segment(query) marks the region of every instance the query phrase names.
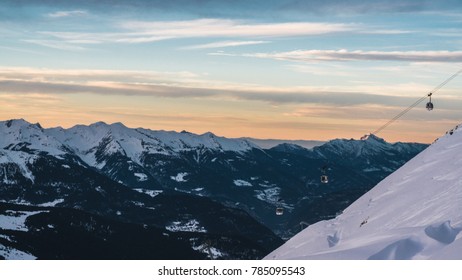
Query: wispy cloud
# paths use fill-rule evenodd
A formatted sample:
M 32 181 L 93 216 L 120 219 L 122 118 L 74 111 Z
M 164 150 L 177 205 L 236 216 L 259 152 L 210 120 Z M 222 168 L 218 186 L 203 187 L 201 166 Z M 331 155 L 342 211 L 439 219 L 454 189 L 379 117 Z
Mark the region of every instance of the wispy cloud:
M 71 51 L 82 51 L 87 49 L 81 46 L 68 42 L 56 40 L 50 40 L 32 39 L 22 40 L 26 42 L 55 49 Z
M 217 19 L 197 19 L 199 20 L 179 21 L 129 21 L 123 22 L 118 25 L 119 31 L 113 32 L 68 32 L 46 31 L 39 32 L 38 34 L 44 36 L 44 41 L 60 40 L 67 43 L 78 44 L 85 44 L 86 42 L 97 43 L 148 43 L 163 40 L 183 38 L 267 38 L 279 37 L 309 36 L 333 33 L 351 32 L 359 28 L 356 24 L 334 23 L 293 22 L 279 23 L 254 23 L 235 20 Z M 217 42 L 224 47 L 233 45 L 254 44 L 267 42 L 262 40 L 242 41 L 239 43 L 231 43 L 239 41 L 237 40 L 223 42 Z M 197 46 L 199 48 L 214 48 L 213 44 Z
M 122 21 L 111 27 L 116 31 L 108 32 L 78 32 L 46 31 L 36 32 L 41 37 L 36 41 L 54 48 L 58 44 L 50 44 L 50 42 L 61 41 L 65 44 L 80 46 L 86 44 L 121 43 L 129 43 L 134 44 L 155 42 L 165 40 L 191 38 L 233 38 L 228 40 L 185 47 L 187 49 L 205 49 L 230 47 L 268 43 L 268 39 L 277 38 L 313 36 L 328 34 L 346 33 L 379 34 L 393 35 L 409 33 L 410 31 L 395 29 L 384 29 L 353 23 L 311 22 L 281 22 L 259 23 L 243 20 L 207 18 L 193 20 L 177 21 Z M 62 16 L 67 15 L 67 12 L 62 12 Z
M 310 62 L 321 61 L 397 61 L 420 62 L 462 62 L 462 51 L 391 51 L 387 52 L 381 51 L 365 51 L 359 50 L 351 51 L 344 49 L 339 50 L 299 50 L 287 52 L 257 53 L 235 54 L 219 52 L 214 53 L 210 53 L 210 55 L 217 55 L 238 56 L 273 59 L 279 60 L 298 61 Z
M 366 1 L 360 0 L 336 1 L 326 1 L 307 0 L 303 1 L 291 1 L 285 4 L 285 8 L 291 10 L 295 10 L 299 12 L 303 12 L 329 14 L 353 14 L 390 13 L 413 12 L 421 11 L 425 9 L 426 1 L 416 0 L 390 0 L 386 1 L 378 0 L 370 0 Z
M 9 47 L 5 46 L 0 46 L 0 49 L 22 53 L 32 54 L 39 55 L 43 55 L 45 54 L 35 51 L 26 49 Z
M 443 29 L 440 29 L 435 32 L 432 32 L 431 35 L 435 36 L 446 37 L 450 37 L 461 38 L 462 36 L 462 29 L 456 28 L 447 28 Z M 461 21 L 462 23 L 462 20 Z
M 181 48 L 182 49 L 190 50 L 199 49 L 207 49 L 220 48 L 235 47 L 249 45 L 253 45 L 270 43 L 270 41 L 219 41 L 221 42 L 216 42 L 205 44 L 189 46 Z
M 51 13 L 47 14 L 48 17 L 53 18 L 58 18 L 73 17 L 77 17 L 84 16 L 88 15 L 88 12 L 83 10 L 73 10 L 71 11 L 58 11 Z
M 416 84 L 397 84 L 392 86 L 359 84 L 350 86 L 347 90 L 342 86 L 318 87 L 313 86 L 297 87 L 277 87 L 257 85 L 236 84 L 225 82 L 206 80 L 202 76 L 187 72 L 164 72 L 97 70 L 59 70 L 24 68 L 0 68 L 0 81 L 1 95 L 8 94 L 41 94 L 54 95 L 85 94 L 105 96 L 133 96 L 159 98 L 191 100 L 221 100 L 251 102 L 258 102 L 262 104 L 291 106 L 316 105 L 318 109 L 322 106 L 331 108 L 360 106 L 397 107 L 407 106 L 432 89 L 432 85 Z M 459 95 L 439 95 L 438 100 L 439 105 L 445 108 L 459 108 L 462 99 Z
M 43 37 L 49 39 L 43 39 L 43 41 L 60 41 L 69 44 L 81 45 L 88 44 L 121 43 L 147 43 L 159 41 L 173 39 L 177 37 L 172 36 L 161 36 L 137 33 L 138 32 L 129 32 L 125 31 L 121 32 L 89 32 L 85 33 L 81 32 L 72 32 L 50 31 L 42 31 L 37 33 L 39 35 Z
M 385 29 L 378 27 L 377 28 L 365 29 L 358 31 L 358 33 L 365 34 L 385 35 L 397 35 L 410 34 L 416 32 L 414 31 L 399 29 Z
M 352 31 L 357 29 L 356 24 L 334 23 L 310 22 L 263 23 L 252 23 L 235 20 L 217 19 L 197 19 L 199 20 L 162 22 L 150 21 L 133 21 L 121 23 L 121 27 L 145 34 L 159 36 L 190 37 L 281 37 L 326 34 L 331 33 Z

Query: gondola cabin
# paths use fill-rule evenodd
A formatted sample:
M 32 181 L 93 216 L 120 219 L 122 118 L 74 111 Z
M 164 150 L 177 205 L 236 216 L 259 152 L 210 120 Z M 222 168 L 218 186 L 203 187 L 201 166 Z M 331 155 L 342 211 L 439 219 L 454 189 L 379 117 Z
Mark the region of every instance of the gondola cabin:
M 322 175 L 321 178 L 321 183 L 327 184 L 328 182 L 328 176 L 326 175 Z
M 276 210 L 276 215 L 281 216 L 279 215 L 283 215 L 284 211 L 282 207 L 277 207 Z
M 429 111 L 433 110 L 434 107 L 431 99 L 432 93 L 430 93 L 428 94 L 429 100 L 430 101 L 426 103 L 426 109 Z
M 433 110 L 434 107 L 432 102 L 428 102 L 426 105 L 426 109 L 429 111 Z

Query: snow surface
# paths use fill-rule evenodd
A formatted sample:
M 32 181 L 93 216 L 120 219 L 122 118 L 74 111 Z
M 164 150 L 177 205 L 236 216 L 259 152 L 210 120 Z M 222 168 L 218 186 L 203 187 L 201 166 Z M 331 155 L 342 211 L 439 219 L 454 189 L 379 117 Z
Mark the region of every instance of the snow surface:
M 417 156 L 385 179 L 351 205 L 334 219 L 319 222 L 310 226 L 289 240 L 283 245 L 268 255 L 265 259 L 457 259 L 462 260 L 462 156 L 462 129 L 457 127 L 452 135 L 446 134 Z
M 162 190 L 153 190 L 138 188 L 134 189 L 132 189 L 138 192 L 146 194 L 152 197 L 154 197 L 162 193 L 164 191 Z
M 30 216 L 31 216 L 44 212 L 48 212 L 46 211 L 17 211 L 7 210 L 4 214 L 0 214 L 0 229 L 8 230 L 23 231 L 28 231 L 28 229 L 26 225 L 25 224 L 26 219 Z
M 278 187 L 274 184 L 260 184 L 262 183 L 258 184 L 266 189 L 260 190 L 255 190 L 255 197 L 260 200 L 273 204 L 277 204 L 280 196 L 281 188 Z
M 33 182 L 35 178 L 31 171 L 29 169 L 27 165 L 35 163 L 36 155 L 31 155 L 25 152 L 19 151 L 14 151 L 4 150 L 0 152 L 0 164 L 7 163 L 15 163 L 19 168 L 23 176 Z M 1 173 L 2 175 L 2 182 L 6 184 L 12 184 L 17 183 L 10 178 L 9 177 L 8 170 L 4 167 Z
M 46 134 L 44 129 L 38 124 L 31 124 L 22 119 L 15 119 L 17 120 L 1 121 L 0 124 L 0 133 L 3 137 L 0 137 L 0 164 L 9 163 L 15 163 L 19 168 L 23 176 L 33 182 L 35 178 L 31 171 L 29 170 L 28 165 L 33 164 L 38 157 L 37 154 L 40 152 L 44 152 L 48 154 L 63 159 L 59 156 L 66 154 L 65 147 L 56 138 L 51 135 Z M 16 183 L 9 179 L 7 170 L 2 170 L 2 178 L 3 183 L 7 184 Z
M 182 172 L 180 173 L 179 173 L 175 176 L 171 176 L 170 178 L 175 181 L 178 182 L 186 182 L 188 181 L 184 178 L 188 175 L 190 175 L 186 172 Z
M 249 182 L 241 179 L 237 179 L 233 181 L 234 185 L 240 187 L 250 187 L 253 185 Z
M 34 260 L 37 258 L 36 257 L 26 252 L 20 251 L 14 248 L 8 247 L 1 244 L 0 245 L 0 256 L 2 256 L 7 260 Z
M 134 176 L 136 176 L 138 181 L 145 181 L 149 178 L 148 177 L 146 174 L 142 173 L 134 173 Z
M 207 231 L 204 227 L 200 226 L 199 222 L 195 219 L 190 219 L 192 220 L 184 221 L 175 221 L 173 222 L 169 225 L 165 227 L 168 230 L 174 232 L 197 232 L 206 233 Z
M 201 244 L 199 245 L 193 245 L 192 249 L 203 253 L 207 254 L 210 259 L 218 259 L 218 258 L 226 256 L 226 254 L 217 248 L 209 245 L 207 244 Z M 190 240 L 193 241 L 195 240 Z
M 40 204 L 37 206 L 48 207 L 55 207 L 56 205 L 64 202 L 64 199 L 56 199 L 56 200 L 49 202 Z
M 51 135 L 48 135 L 42 127 L 38 124 L 32 124 L 22 119 L 16 119 L 18 120 L 0 121 L 0 131 L 3 135 L 0 139 L 0 146 L 5 150 L 18 150 L 25 147 L 30 150 L 44 151 L 52 155 L 57 156 L 65 154 L 62 144 L 55 138 Z M 12 143 L 20 145 L 17 146 L 11 146 Z

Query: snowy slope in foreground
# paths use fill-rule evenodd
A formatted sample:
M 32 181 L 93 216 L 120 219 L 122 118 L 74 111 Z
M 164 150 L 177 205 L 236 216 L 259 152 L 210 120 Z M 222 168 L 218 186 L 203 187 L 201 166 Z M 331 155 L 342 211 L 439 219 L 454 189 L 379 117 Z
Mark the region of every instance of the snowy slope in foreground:
M 462 127 L 454 130 L 454 134 L 447 134 L 387 178 L 347 208 L 343 213 L 334 219 L 313 224 L 267 256 L 266 259 L 462 259 Z

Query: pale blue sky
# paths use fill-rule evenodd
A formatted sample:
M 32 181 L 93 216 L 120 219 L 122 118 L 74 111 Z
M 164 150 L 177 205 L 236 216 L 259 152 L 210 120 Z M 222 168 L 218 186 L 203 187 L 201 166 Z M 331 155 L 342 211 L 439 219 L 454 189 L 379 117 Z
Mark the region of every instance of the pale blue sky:
M 2 108 L 0 119 L 22 118 L 48 126 L 66 126 L 97 121 L 122 122 L 133 127 L 141 126 L 156 129 L 187 130 L 198 133 L 209 131 L 229 137 L 249 136 L 264 138 L 316 139 L 324 140 L 338 137 L 355 138 L 372 131 L 457 71 L 462 68 L 462 1 L 356 1 L 242 1 L 115 1 L 51 1 L 2 0 L 0 7 L 0 101 Z M 436 111 L 428 112 L 421 106 L 379 135 L 391 141 L 431 141 L 462 120 L 461 75 L 434 96 Z

